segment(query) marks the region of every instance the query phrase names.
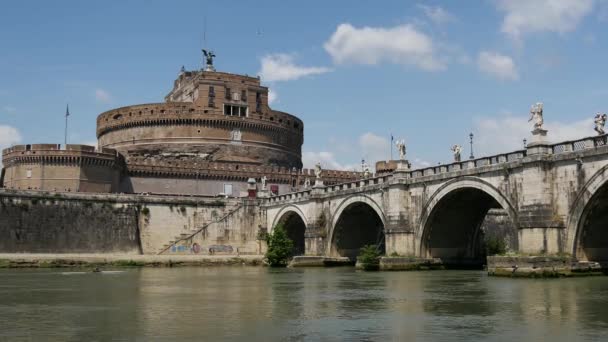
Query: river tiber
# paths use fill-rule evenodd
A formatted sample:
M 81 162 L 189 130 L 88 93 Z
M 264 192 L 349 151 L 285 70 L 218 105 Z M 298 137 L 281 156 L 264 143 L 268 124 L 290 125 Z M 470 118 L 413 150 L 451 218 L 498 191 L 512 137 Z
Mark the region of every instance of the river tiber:
M 608 7 L 593 0 L 480 3 L 474 13 L 450 4 L 386 4 L 366 10 L 345 2 L 338 13 L 325 3 L 301 5 L 233 8 L 217 3 L 119 5 L 109 13 L 106 5 L 85 4 L 89 9 L 63 7 L 67 14 L 40 2 L 45 18 L 23 5 L 6 5 L 8 15 L 0 24 L 16 42 L 41 42 L 42 37 L 70 51 L 47 50 L 49 65 L 35 65 L 40 52 L 30 44 L 7 43 L 9 52 L 0 57 L 0 170 L 0 340 L 77 340 L 336 341 L 605 340 L 608 332 L 608 149 L 606 88 L 600 89 L 606 69 L 592 54 L 564 57 L 566 52 L 591 49 L 605 61 L 604 30 L 592 23 L 592 13 L 605 13 Z M 166 25 L 170 40 L 144 46 L 163 36 L 149 25 Z M 311 47 L 288 53 L 267 51 L 297 44 Z M 113 44 L 101 39 L 98 20 L 113 27 L 104 32 Z M 132 43 L 141 50 L 136 62 L 130 59 Z M 501 22 L 492 24 L 478 18 L 482 13 Z M 121 71 L 122 80 L 112 83 L 115 68 Z M 468 51 L 470 44 L 484 41 L 477 51 Z M 322 44 L 310 37 L 328 36 Z M 75 62 L 86 58 L 86 68 Z M 19 25 L 18 17 L 32 25 Z

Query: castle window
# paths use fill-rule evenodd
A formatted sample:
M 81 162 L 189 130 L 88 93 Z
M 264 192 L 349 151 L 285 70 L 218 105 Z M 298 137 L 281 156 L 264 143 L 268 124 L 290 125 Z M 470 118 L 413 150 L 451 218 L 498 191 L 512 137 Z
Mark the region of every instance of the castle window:
M 247 95 L 245 90 L 242 90 L 241 93 L 241 100 L 243 101 L 247 101 L 246 95 L 247 97 Z
M 215 107 L 214 100 L 215 94 L 214 87 L 212 86 L 209 87 L 208 102 L 208 106 L 211 107 Z
M 26 176 L 27 178 L 31 178 L 32 176 L 32 171 L 33 170 L 30 169 L 26 170 Z
M 231 98 L 231 89 L 229 88 L 225 88 L 225 99 L 230 100 Z
M 224 190 L 223 194 L 227 196 L 231 196 L 233 192 L 233 188 L 232 184 L 224 184 Z
M 256 112 L 260 112 L 261 110 L 261 102 L 262 104 L 261 98 L 261 94 L 260 92 L 256 92 Z
M 247 117 L 247 106 L 231 105 L 225 104 L 224 107 L 224 115 L 231 116 Z

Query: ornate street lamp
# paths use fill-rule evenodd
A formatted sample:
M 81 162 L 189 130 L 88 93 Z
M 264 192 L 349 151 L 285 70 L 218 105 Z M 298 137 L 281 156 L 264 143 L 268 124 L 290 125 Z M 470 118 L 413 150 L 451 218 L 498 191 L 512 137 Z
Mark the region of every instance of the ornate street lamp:
M 470 157 L 468 158 L 473 159 L 474 159 L 473 146 L 473 137 L 474 137 L 473 133 L 471 133 L 469 134 L 470 142 Z

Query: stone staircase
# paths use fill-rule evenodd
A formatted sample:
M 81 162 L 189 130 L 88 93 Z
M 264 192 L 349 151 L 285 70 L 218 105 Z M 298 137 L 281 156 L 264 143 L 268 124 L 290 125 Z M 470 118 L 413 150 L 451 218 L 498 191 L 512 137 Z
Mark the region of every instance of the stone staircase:
M 179 243 L 193 238 L 198 234 L 205 232 L 209 227 L 215 224 L 221 223 L 225 221 L 244 207 L 240 204 L 236 205 L 236 206 L 223 216 L 202 226 L 192 229 L 188 232 L 182 233 L 174 238 L 174 240 L 169 241 L 160 248 L 158 255 L 162 254 L 170 250 L 174 246 L 179 247 Z

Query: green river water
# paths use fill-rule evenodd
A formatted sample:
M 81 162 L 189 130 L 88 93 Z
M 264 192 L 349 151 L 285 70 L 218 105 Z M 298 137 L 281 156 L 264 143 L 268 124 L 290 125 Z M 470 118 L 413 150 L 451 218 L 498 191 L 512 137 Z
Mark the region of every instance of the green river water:
M 343 341 L 553 341 L 608 340 L 608 277 L 596 277 L 546 280 L 493 278 L 480 271 L 374 272 L 360 272 L 350 268 L 271 269 L 261 267 L 215 267 L 211 268 L 135 268 L 106 273 L 86 273 L 56 269 L 0 270 L 0 341 L 122 341 Z

